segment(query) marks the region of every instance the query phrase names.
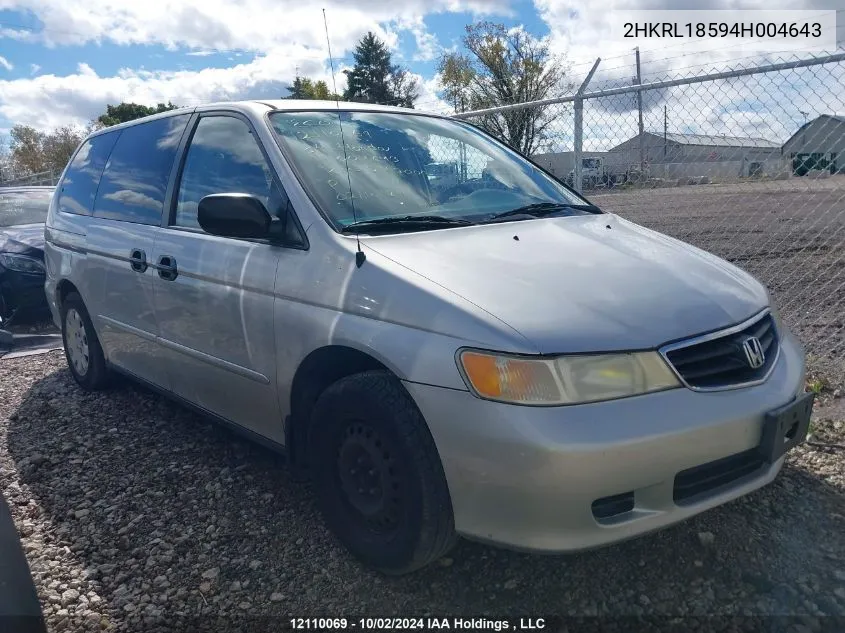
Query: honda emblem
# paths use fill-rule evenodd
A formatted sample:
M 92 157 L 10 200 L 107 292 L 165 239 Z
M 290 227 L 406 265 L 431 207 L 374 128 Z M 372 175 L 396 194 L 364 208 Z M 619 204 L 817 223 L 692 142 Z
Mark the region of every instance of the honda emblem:
M 755 337 L 748 337 L 742 344 L 742 348 L 744 352 L 746 360 L 750 368 L 755 369 L 762 367 L 765 362 L 765 354 L 759 339 Z

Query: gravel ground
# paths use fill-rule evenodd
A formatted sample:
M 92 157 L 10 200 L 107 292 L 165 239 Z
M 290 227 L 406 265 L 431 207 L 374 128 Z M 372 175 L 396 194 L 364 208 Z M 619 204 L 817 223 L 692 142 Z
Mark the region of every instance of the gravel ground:
M 544 557 L 510 552 L 464 541 L 440 563 L 405 578 L 386 578 L 359 567 L 324 529 L 305 484 L 291 482 L 279 457 L 162 398 L 123 381 L 105 393 L 87 395 L 75 386 L 59 351 L 0 362 L 0 490 L 12 508 L 50 631 L 143 630 L 141 616 L 163 616 L 162 630 L 175 630 L 177 617 L 213 618 L 215 629 L 234 621 L 285 624 L 287 617 L 433 615 L 525 617 L 560 616 L 724 616 L 704 621 L 701 628 L 724 630 L 714 625 L 739 622 L 727 616 L 798 615 L 789 631 L 843 630 L 845 619 L 845 451 L 804 445 L 791 453 L 784 471 L 771 486 L 675 527 L 615 546 L 577 555 Z M 814 424 L 814 439 L 845 443 L 843 398 L 824 388 Z M 601 629 L 632 630 L 629 620 L 600 619 Z M 687 619 L 682 630 L 696 628 Z
M 834 375 L 845 375 L 845 179 L 844 175 L 820 179 L 800 178 L 778 181 L 693 186 L 588 194 L 589 198 L 604 209 L 643 225 L 693 244 L 733 262 L 756 276 L 768 286 L 784 318 L 805 343 L 811 358 L 810 366 Z

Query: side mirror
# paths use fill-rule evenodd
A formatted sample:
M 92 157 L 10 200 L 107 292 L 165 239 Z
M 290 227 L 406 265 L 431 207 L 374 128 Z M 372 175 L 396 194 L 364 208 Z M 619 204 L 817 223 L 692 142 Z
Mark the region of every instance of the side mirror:
M 247 194 L 239 193 L 221 193 L 206 196 L 200 200 L 198 207 L 198 222 L 201 228 L 209 234 L 235 238 L 264 238 L 269 236 L 272 219 L 264 205 L 258 198 Z

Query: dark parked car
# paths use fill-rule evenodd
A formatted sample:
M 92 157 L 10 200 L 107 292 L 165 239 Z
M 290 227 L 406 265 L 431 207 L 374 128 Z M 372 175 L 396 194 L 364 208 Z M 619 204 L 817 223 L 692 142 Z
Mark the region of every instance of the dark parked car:
M 0 188 L 0 318 L 5 325 L 17 312 L 36 313 L 47 309 L 44 287 L 45 280 L 44 257 L 44 225 L 54 188 L 50 186 Z

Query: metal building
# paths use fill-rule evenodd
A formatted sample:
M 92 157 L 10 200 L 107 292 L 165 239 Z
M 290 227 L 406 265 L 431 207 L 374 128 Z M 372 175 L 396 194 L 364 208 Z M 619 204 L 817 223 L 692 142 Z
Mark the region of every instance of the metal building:
M 835 115 L 822 115 L 804 124 L 785 142 L 782 149 L 784 157 L 788 159 L 792 171 L 795 175 L 802 176 L 814 170 L 823 170 L 832 173 L 840 173 L 845 172 L 845 116 Z
M 583 156 L 585 174 L 591 171 L 591 164 L 595 162 L 604 175 L 594 180 L 619 183 L 628 179 L 653 178 L 668 180 L 730 181 L 739 178 L 759 176 L 785 176 L 790 170 L 784 159 L 779 142 L 761 138 L 653 132 L 644 132 L 625 141 L 607 151 L 584 151 Z M 566 151 L 533 155 L 532 160 L 561 178 L 571 177 L 574 166 L 574 151 Z
M 780 143 L 763 138 L 652 132 L 643 132 L 642 138 L 638 135 L 610 149 L 608 153 L 609 160 L 615 163 L 635 165 L 643 161 L 644 167 L 652 176 L 666 177 L 707 176 L 716 178 L 753 176 L 758 174 L 784 171 Z

